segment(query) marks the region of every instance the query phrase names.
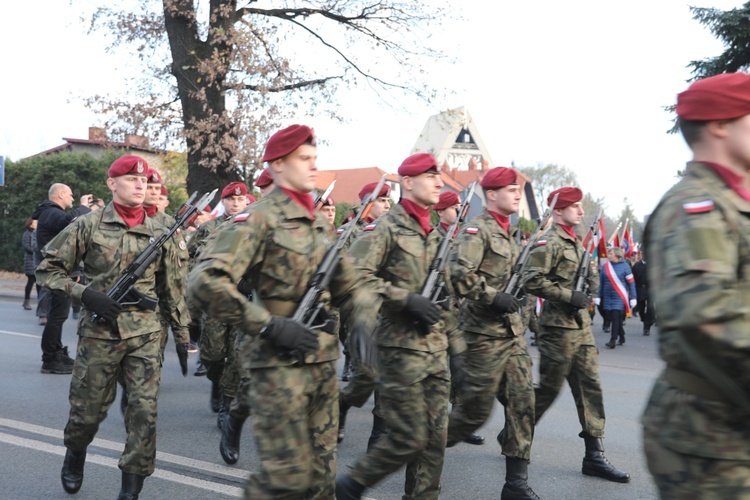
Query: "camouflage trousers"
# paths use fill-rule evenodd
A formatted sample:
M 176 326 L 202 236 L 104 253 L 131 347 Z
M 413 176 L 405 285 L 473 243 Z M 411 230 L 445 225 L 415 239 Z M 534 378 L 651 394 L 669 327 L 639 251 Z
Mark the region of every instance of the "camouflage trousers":
M 253 411 L 253 433 L 260 460 L 260 469 L 251 475 L 245 490 L 245 498 L 255 500 L 278 499 L 334 499 L 338 421 L 338 388 L 335 361 L 315 364 L 265 368 L 251 370 L 252 383 L 249 387 L 249 401 Z
M 504 407 L 505 419 L 504 436 L 502 444 L 502 452 L 504 456 L 529 460 L 534 431 L 535 396 L 533 383 L 532 362 L 523 337 L 501 338 L 487 336 L 470 332 L 464 332 L 468 348 L 464 356 L 462 368 L 463 380 L 459 389 L 461 404 L 454 406 L 449 416 L 448 442 L 461 442 L 487 421 L 490 415 L 496 398 Z
M 125 472 L 146 476 L 153 474 L 156 449 L 156 434 L 157 400 L 159 390 L 162 358 L 161 343 L 161 330 L 152 333 L 124 340 L 113 340 L 79 337 L 76 357 L 71 380 L 69 399 L 71 408 L 64 434 L 65 446 L 76 451 L 83 451 L 91 443 L 115 398 L 118 373 L 122 371 L 129 402 L 124 416 L 126 432 L 125 448 L 119 460 L 119 468 Z
M 590 329 L 580 330 L 561 328 L 541 325 L 537 339 L 540 355 L 540 382 L 535 391 L 535 417 L 537 423 L 557 397 L 563 384 L 567 380 L 574 398 L 582 430 L 592 436 L 600 438 L 604 437 L 605 416 L 602 391 L 598 370 L 598 350 L 594 342 Z
M 446 351 L 432 353 L 387 347 L 378 347 L 379 396 L 381 408 L 388 432 L 380 438 L 368 452 L 357 461 L 351 473 L 352 478 L 359 483 L 370 487 L 405 465 L 406 471 L 404 498 L 437 499 L 439 491 L 447 433 L 447 408 L 450 382 Z
M 208 379 L 214 382 L 219 382 L 223 394 L 234 399 L 238 393 L 238 388 L 241 380 L 238 358 L 237 340 L 239 330 L 207 316 L 203 314 L 201 320 L 200 354 L 201 362 L 206 366 Z

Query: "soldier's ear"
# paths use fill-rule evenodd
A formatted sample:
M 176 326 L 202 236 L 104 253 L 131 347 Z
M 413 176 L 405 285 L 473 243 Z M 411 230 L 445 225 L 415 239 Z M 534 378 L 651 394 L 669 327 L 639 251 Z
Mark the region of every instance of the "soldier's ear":
M 402 190 L 406 191 L 410 191 L 413 190 L 413 181 L 412 177 L 408 176 L 403 176 L 405 177 L 401 177 L 401 182 L 400 182 Z

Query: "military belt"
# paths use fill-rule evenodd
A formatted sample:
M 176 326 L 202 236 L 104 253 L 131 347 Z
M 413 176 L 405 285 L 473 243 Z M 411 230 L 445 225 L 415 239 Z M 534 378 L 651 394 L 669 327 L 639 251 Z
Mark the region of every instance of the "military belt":
M 706 379 L 698 375 L 671 367 L 667 367 L 664 373 L 666 380 L 673 386 L 687 393 L 709 400 L 720 402 L 727 404 L 732 404 L 716 386 Z
M 298 306 L 298 302 L 272 299 L 264 299 L 263 303 L 268 311 L 273 315 L 277 316 L 292 317 Z

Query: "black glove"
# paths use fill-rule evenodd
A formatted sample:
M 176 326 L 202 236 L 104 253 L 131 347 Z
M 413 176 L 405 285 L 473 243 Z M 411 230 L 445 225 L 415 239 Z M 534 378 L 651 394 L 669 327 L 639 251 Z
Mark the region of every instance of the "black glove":
M 313 326 L 329 334 L 333 335 L 336 333 L 338 325 L 338 320 L 336 316 L 328 312 L 325 308 L 321 308 L 318 313 L 312 325 Z
M 373 370 L 376 365 L 376 356 L 377 350 L 375 342 L 371 334 L 363 326 L 354 326 L 349 333 L 349 345 L 351 354 L 356 363 L 360 364 L 369 370 Z
M 181 369 L 183 376 L 187 376 L 188 368 L 188 344 L 176 343 L 176 350 Z
M 238 291 L 244 295 L 249 297 L 253 295 L 252 294 L 254 289 L 251 283 L 243 278 L 238 282 L 237 287 Z
M 115 320 L 122 311 L 122 306 L 116 301 L 108 296 L 104 293 L 87 288 L 83 292 L 81 298 L 83 305 L 89 310 L 106 320 L 111 322 Z
M 316 352 L 319 346 L 318 338 L 316 334 L 290 318 L 280 317 L 274 317 L 268 325 L 261 331 L 261 335 L 270 341 L 277 347 L 285 351 L 296 351 L 300 353 L 307 353 Z
M 437 323 L 440 318 L 440 309 L 428 299 L 416 293 L 409 293 L 406 304 L 405 310 L 419 322 L 428 326 Z
M 571 296 L 570 303 L 574 308 L 579 309 L 583 309 L 589 307 L 590 300 L 588 296 L 582 292 L 578 291 L 574 291 Z
M 465 376 L 464 367 L 466 355 L 465 352 L 458 354 L 449 354 L 449 361 L 451 377 L 451 386 L 459 393 L 461 392 L 461 388 L 465 380 Z
M 501 292 L 497 292 L 492 304 L 492 309 L 500 314 L 513 313 L 518 311 L 520 306 L 518 300 L 512 295 L 507 293 Z

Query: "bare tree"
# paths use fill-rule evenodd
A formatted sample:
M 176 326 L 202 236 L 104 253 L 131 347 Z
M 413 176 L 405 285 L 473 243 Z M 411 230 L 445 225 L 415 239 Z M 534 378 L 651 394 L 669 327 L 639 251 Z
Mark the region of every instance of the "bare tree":
M 534 193 L 540 203 L 546 203 L 547 197 L 552 191 L 565 186 L 577 186 L 578 182 L 576 174 L 567 167 L 552 163 L 545 165 L 540 163 L 535 166 L 529 167 L 519 167 L 518 170 L 531 179 L 534 189 Z

